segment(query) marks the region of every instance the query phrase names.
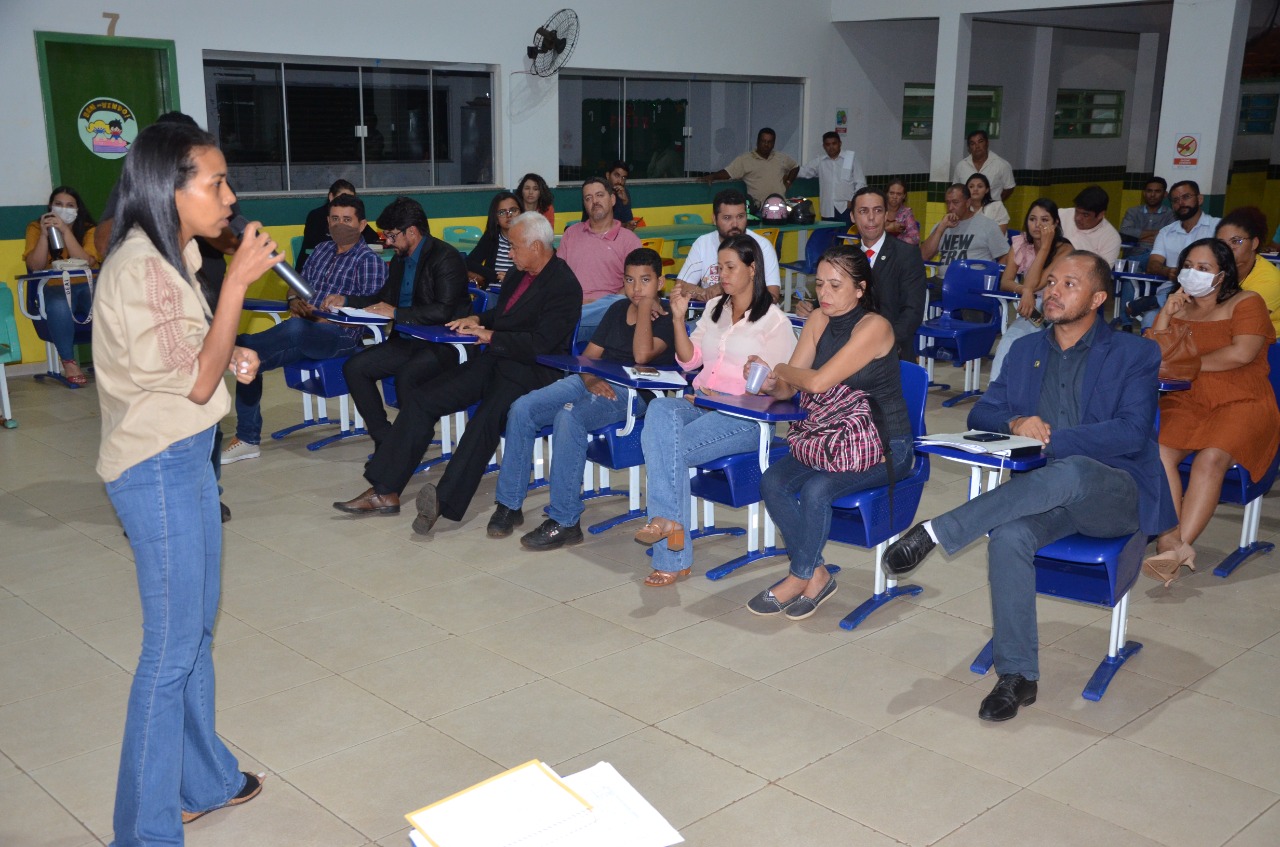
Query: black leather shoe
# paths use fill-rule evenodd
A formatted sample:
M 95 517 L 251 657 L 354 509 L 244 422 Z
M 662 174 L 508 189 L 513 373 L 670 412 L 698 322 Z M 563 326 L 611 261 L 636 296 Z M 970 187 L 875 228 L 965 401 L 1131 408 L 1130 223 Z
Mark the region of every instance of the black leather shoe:
M 906 575 L 917 567 L 936 545 L 923 526 L 923 523 L 918 523 L 899 539 L 888 547 L 882 561 L 883 570 L 890 576 L 895 577 Z
M 231 518 L 231 512 L 228 506 L 224 503 L 220 502 L 220 509 L 221 523 L 227 523 Z
M 491 538 L 504 538 L 511 535 L 515 527 L 523 525 L 525 519 L 521 509 L 511 509 L 499 503 L 489 521 L 487 527 L 487 535 Z
M 1001 674 L 993 691 L 982 701 L 979 711 L 979 719 L 995 722 L 1009 720 L 1016 716 L 1020 706 L 1033 704 L 1036 700 L 1038 685 L 1035 680 L 1027 680 L 1021 674 Z
M 549 517 L 536 529 L 524 535 L 519 542 L 526 549 L 538 551 L 557 549 L 564 546 L 581 543 L 584 538 L 579 524 L 567 526 L 562 525 Z
M 343 502 L 336 502 L 332 504 L 335 509 L 350 514 L 361 515 L 380 514 L 391 515 L 398 514 L 400 510 L 399 496 L 395 494 L 378 495 L 373 488 L 369 488 L 359 496 L 351 500 Z
M 432 530 L 440 515 L 438 496 L 436 485 L 428 483 L 416 495 L 416 507 L 418 514 L 412 524 L 412 528 L 415 533 L 422 535 L 426 535 Z

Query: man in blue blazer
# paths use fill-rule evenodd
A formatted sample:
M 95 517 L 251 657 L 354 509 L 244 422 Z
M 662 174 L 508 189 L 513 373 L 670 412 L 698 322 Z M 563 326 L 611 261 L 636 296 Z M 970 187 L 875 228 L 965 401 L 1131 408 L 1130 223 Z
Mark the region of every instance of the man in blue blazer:
M 1153 537 L 1178 523 L 1154 434 L 1160 349 L 1153 341 L 1113 331 L 1097 313 L 1112 285 L 1109 265 L 1095 254 L 1075 250 L 1048 268 L 1042 311 L 1053 326 L 1018 340 L 1011 348 L 1004 368 L 967 417 L 970 428 L 1032 437 L 1044 443 L 1048 462 L 1043 468 L 1021 475 L 951 511 L 916 526 L 886 550 L 884 569 L 896 577 L 911 571 L 938 543 L 951 555 L 989 532 L 988 560 L 993 612 L 994 659 L 999 682 L 980 707 L 979 718 L 996 721 L 1014 718 L 1020 706 L 1035 702 L 1039 673 L 1033 554 L 1042 546 L 1073 533 L 1114 538 L 1140 530 Z

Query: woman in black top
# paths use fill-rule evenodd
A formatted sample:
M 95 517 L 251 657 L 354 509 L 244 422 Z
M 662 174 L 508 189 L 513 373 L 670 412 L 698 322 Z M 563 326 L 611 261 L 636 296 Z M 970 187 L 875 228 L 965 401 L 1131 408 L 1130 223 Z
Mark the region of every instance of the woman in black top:
M 839 383 L 870 394 L 877 427 L 885 426 L 893 478 L 902 478 L 910 471 L 913 454 L 911 424 L 902 391 L 892 324 L 876 312 L 877 300 L 869 264 L 861 251 L 841 245 L 828 250 L 817 264 L 816 287 L 820 307 L 808 319 L 789 363 L 777 365 L 765 380 L 763 391 L 780 399 L 789 399 L 798 391 L 819 395 Z M 807 618 L 836 591 L 836 582 L 823 564 L 822 554 L 830 529 L 833 500 L 852 493 L 889 483 L 889 464 L 884 461 L 862 472 L 831 472 L 812 469 L 790 455 L 771 465 L 761 480 L 762 500 L 786 540 L 791 563 L 789 576 L 749 601 L 749 610 L 762 615 L 782 613 L 794 620 Z
M 503 282 L 506 273 L 512 266 L 508 234 L 512 221 L 521 211 L 520 198 L 513 192 L 504 190 L 497 193 L 491 201 L 485 231 L 476 245 L 466 256 L 468 276 L 472 282 L 485 287 L 499 285 Z

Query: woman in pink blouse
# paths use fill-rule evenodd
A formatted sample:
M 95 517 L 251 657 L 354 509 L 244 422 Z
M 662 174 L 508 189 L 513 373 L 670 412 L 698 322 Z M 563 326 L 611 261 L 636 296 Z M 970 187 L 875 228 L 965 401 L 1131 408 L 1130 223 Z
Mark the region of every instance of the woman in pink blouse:
M 886 192 L 887 202 L 885 231 L 892 234 L 902 242 L 913 245 L 919 245 L 919 226 L 910 207 L 906 206 L 907 188 L 902 180 L 894 179 L 889 182 Z
M 646 463 L 648 522 L 636 535 L 637 542 L 654 545 L 653 571 L 644 583 L 654 587 L 667 586 L 690 573 L 693 552 L 685 545 L 684 528 L 689 521 L 690 493 L 688 469 L 723 456 L 755 450 L 758 439 L 757 423 L 693 406 L 692 401 L 676 398 L 658 398 L 649 404 L 641 440 Z M 719 248 L 720 282 L 725 294 L 709 302 L 691 336 L 682 331 L 678 321 L 675 339 L 676 360 L 686 371 L 702 368 L 692 384 L 697 392 L 707 394 L 745 394 L 745 368 L 749 356 L 756 355 L 771 366 L 788 361 L 797 343 L 790 321 L 773 302 L 765 283 L 763 257 L 755 240 L 744 234 L 725 239 Z M 680 291 L 670 298 L 672 314 L 685 314 L 690 298 Z

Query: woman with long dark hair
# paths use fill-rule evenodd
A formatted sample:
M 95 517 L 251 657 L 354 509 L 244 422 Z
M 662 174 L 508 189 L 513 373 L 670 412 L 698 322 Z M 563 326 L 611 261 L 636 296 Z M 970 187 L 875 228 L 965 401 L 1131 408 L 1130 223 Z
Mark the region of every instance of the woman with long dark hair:
M 988 177 L 981 173 L 974 173 L 968 179 L 966 185 L 970 192 L 970 210 L 982 214 L 992 219 L 999 227 L 1002 233 L 1007 233 L 1010 217 L 1002 201 L 997 197 L 993 197 Z
M 23 259 L 29 272 L 51 269 L 54 261 L 66 259 L 81 260 L 91 268 L 99 264 L 100 258 L 94 246 L 95 221 L 78 192 L 72 187 L 63 185 L 53 188 L 48 201 L 46 214 L 28 224 Z M 45 285 L 45 311 L 50 339 L 57 350 L 66 380 L 76 386 L 87 384 L 87 378 L 74 358 L 75 323 L 86 323 L 90 318 L 92 307 L 92 286 L 82 280 L 67 284 L 50 279 Z M 55 246 L 49 233 L 50 228 L 56 229 L 63 244 L 61 248 Z
M 211 313 L 194 274 L 201 262 L 195 236 L 217 237 L 227 224 L 234 195 L 225 183 L 227 166 L 213 136 L 193 126 L 158 122 L 139 133 L 125 162 L 108 258 L 99 277 L 94 338 L 102 429 L 97 469 L 133 550 L 142 606 L 142 649 L 129 696 L 114 812 L 115 847 L 183 843 L 182 824 L 215 809 L 246 802 L 261 790 L 261 777 L 243 772 L 214 729 L 214 677 L 210 644 L 220 593 L 221 530 L 218 493 L 209 459 L 216 425 L 231 407 L 223 376 L 229 366 L 238 381 L 247 383 L 257 371 L 257 354 L 233 346 L 247 287 L 277 262 L 274 241 L 250 223 L 226 273 L 216 312 Z
M 747 609 L 758 615 L 783 614 L 794 621 L 809 618 L 836 590 L 836 583 L 824 564 L 822 555 L 830 530 L 833 502 L 840 497 L 885 484 L 908 475 L 913 459 L 911 424 L 902 391 L 893 325 L 880 315 L 871 267 L 862 251 L 845 245 L 829 249 L 818 262 L 815 288 L 820 307 L 809 316 L 789 362 L 773 366 L 762 391 L 779 399 L 790 399 L 798 391 L 834 412 L 847 391 L 863 391 L 869 396 L 876 425 L 886 427 L 879 435 L 888 449 L 883 460 L 864 470 L 822 470 L 808 466 L 791 453 L 769 466 L 761 481 L 762 500 L 786 540 L 790 564 L 789 576 L 752 598 Z
M 472 282 L 484 286 L 500 285 L 513 264 L 510 254 L 510 243 L 508 233 L 512 222 L 521 211 L 521 202 L 519 196 L 513 192 L 504 190 L 498 192 L 491 201 L 484 233 L 473 249 L 466 256 L 468 275 Z
M 553 203 L 553 195 L 546 180 L 537 173 L 527 173 L 520 181 L 517 191 L 521 198 L 524 211 L 535 211 L 544 215 L 555 230 L 555 211 Z
M 1180 523 L 1157 538 L 1157 554 L 1144 561 L 1143 572 L 1170 585 L 1184 564 L 1194 570 L 1194 544 L 1216 509 L 1225 473 L 1234 464 L 1241 464 L 1255 481 L 1263 475 L 1280 445 L 1280 414 L 1268 378 L 1268 346 L 1277 340 L 1264 300 L 1257 294 L 1242 289 L 1231 248 L 1217 238 L 1203 238 L 1188 245 L 1179 258 L 1178 288 L 1169 296 L 1146 335 L 1154 338 L 1165 332 L 1190 331 L 1202 365 L 1189 390 L 1165 392 L 1160 399 L 1159 448 Z M 1185 491 L 1178 465 L 1194 451 L 1195 455 Z
M 655 587 L 667 586 L 690 573 L 693 552 L 685 543 L 685 527 L 689 521 L 690 486 L 687 469 L 722 456 L 756 449 L 759 428 L 755 422 L 698 407 L 681 398 L 656 398 L 649 405 L 641 438 L 646 467 L 648 523 L 635 535 L 637 542 L 654 545 L 653 570 L 644 584 Z M 718 253 L 723 294 L 709 302 L 691 335 L 679 320 L 674 333 L 676 360 L 686 370 L 702 369 L 692 384 L 698 393 L 744 394 L 746 385 L 744 367 L 753 354 L 771 366 L 787 360 L 796 346 L 795 335 L 789 320 L 775 304 L 765 283 L 764 258 L 755 239 L 743 233 L 723 240 Z M 672 315 L 686 315 L 690 298 L 686 290 L 678 290 L 669 298 Z

